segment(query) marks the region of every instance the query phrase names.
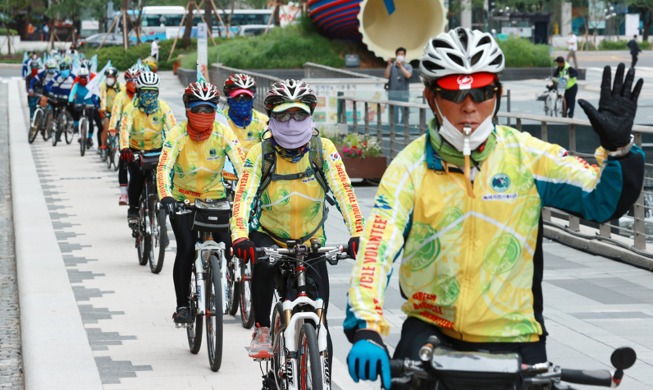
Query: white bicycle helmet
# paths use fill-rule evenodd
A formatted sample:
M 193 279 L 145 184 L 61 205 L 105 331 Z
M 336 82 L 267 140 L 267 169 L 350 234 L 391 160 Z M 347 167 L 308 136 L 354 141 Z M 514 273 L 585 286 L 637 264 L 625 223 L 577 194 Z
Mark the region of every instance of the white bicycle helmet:
M 210 103 L 215 107 L 219 102 L 219 91 L 217 87 L 213 84 L 202 81 L 203 82 L 195 82 L 188 85 L 185 89 L 183 96 L 183 102 L 187 108 L 190 104 L 196 102 L 203 102 Z
M 457 74 L 472 74 L 480 72 L 484 72 L 497 74 L 504 70 L 505 59 L 502 51 L 491 34 L 466 28 L 458 27 L 431 39 L 424 48 L 424 52 L 419 65 L 419 73 L 424 84 L 429 85 L 434 81 L 445 76 Z
M 312 114 L 317 104 L 317 99 L 314 91 L 308 84 L 300 80 L 288 79 L 284 81 L 279 81 L 272 84 L 265 98 L 264 103 L 268 115 L 270 115 L 273 109 L 280 104 L 294 102 L 300 102 L 305 104 L 309 107 Z
M 82 67 L 82 69 L 81 67 L 77 73 L 77 76 L 81 77 L 85 77 L 88 78 L 90 74 L 90 72 L 88 68 Z
M 150 71 L 145 71 L 140 74 L 137 79 L 137 89 L 159 89 L 160 84 L 160 80 L 158 75 Z
M 248 90 L 254 95 L 256 92 L 256 83 L 253 77 L 246 74 L 238 73 L 234 74 L 231 74 L 225 81 L 223 89 L 225 96 L 229 97 L 232 91 L 241 89 Z

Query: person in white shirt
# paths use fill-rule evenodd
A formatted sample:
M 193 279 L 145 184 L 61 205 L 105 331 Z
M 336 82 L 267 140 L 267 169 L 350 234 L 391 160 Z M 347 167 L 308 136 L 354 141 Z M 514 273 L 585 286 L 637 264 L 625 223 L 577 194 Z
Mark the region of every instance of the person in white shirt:
M 569 62 L 570 58 L 573 58 L 574 66 L 574 68 L 578 69 L 576 54 L 577 48 L 577 38 L 573 32 L 569 32 L 568 35 L 567 43 L 568 47 L 568 52 L 567 56 L 566 61 Z
M 152 40 L 151 50 L 151 54 L 150 55 L 156 59 L 158 62 L 159 58 L 159 42 L 158 38 L 155 38 L 153 42 Z

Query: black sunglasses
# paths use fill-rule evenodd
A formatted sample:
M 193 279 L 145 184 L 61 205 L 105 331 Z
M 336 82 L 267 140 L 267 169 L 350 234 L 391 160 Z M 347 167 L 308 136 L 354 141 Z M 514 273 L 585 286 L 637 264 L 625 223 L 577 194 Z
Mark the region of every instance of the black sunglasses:
M 252 97 L 248 95 L 244 94 L 242 94 L 235 97 L 232 97 L 231 100 L 238 103 L 244 102 L 248 102 L 252 100 Z
M 215 113 L 215 108 L 209 105 L 204 104 L 191 108 L 190 109 L 191 112 L 196 114 L 201 113 L 205 113 L 209 114 L 211 113 Z
M 272 112 L 271 117 L 281 122 L 287 122 L 292 118 L 298 121 L 302 121 L 306 119 L 310 114 L 305 111 L 301 110 L 300 111 L 290 112 L 292 111 Z
M 434 92 L 438 92 L 443 99 L 456 103 L 461 103 L 469 94 L 477 104 L 493 98 L 498 92 L 498 87 L 494 85 L 489 85 L 484 87 L 461 90 L 449 90 L 436 87 Z

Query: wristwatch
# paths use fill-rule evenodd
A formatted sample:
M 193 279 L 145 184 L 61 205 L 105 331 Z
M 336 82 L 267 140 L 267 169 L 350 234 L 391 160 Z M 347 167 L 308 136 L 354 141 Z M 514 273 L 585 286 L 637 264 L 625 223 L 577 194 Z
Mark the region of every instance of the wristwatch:
M 608 156 L 614 158 L 619 158 L 624 156 L 628 154 L 630 151 L 634 143 L 634 137 L 631 133 L 630 138 L 630 142 L 626 145 L 613 151 L 606 151 Z

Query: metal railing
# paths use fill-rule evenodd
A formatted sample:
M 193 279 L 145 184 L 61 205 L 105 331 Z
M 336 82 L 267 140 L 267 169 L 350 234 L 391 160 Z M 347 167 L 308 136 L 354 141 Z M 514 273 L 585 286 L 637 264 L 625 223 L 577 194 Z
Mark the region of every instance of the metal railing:
M 570 246 L 607 256 L 616 257 L 644 268 L 653 269 L 653 251 L 647 247 L 647 242 L 653 242 L 653 164 L 647 163 L 644 189 L 630 212 L 618 221 L 612 221 L 598 225 L 556 209 L 546 208 L 542 211 L 545 225 L 545 236 L 559 240 Z M 352 96 L 339 96 L 338 120 L 340 129 L 376 137 L 389 162 L 408 144 L 426 132 L 428 121 L 434 117 L 429 105 L 385 100 L 364 99 Z M 568 126 L 569 134 L 567 151 L 593 163 L 594 154 L 580 153 L 577 143 L 577 128 L 581 126 L 591 126 L 590 121 L 529 114 L 499 112 L 498 118 L 518 129 L 523 132 L 524 122 L 532 122 L 541 128 L 541 140 L 549 141 L 549 127 L 553 124 Z M 653 134 L 653 127 L 634 125 L 635 144 L 642 146 L 642 135 Z M 395 109 L 409 112 L 399 124 L 388 119 L 394 118 Z M 557 230 L 546 229 L 551 227 Z
M 303 66 L 304 70 L 304 77 L 309 79 L 314 78 L 362 78 L 379 79 L 379 77 L 374 76 L 327 66 L 314 63 L 310 62 L 306 62 Z

